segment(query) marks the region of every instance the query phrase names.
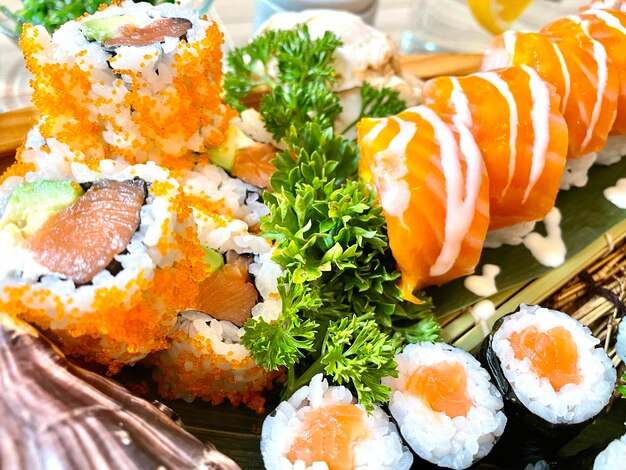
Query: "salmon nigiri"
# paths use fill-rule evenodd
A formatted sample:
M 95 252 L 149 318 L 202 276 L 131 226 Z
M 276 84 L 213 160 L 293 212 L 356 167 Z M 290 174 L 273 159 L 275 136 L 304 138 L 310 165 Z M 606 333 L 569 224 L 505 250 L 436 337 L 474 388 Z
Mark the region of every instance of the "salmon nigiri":
M 553 87 L 542 80 L 534 69 L 526 66 L 514 66 L 492 72 L 469 75 L 465 77 L 438 77 L 427 82 L 423 89 L 423 99 L 425 104 L 433 109 L 449 124 L 456 116 L 470 129 L 482 153 L 489 178 L 490 212 L 490 229 L 498 229 L 522 222 L 541 220 L 553 207 L 559 187 L 559 181 L 564 168 L 567 150 L 567 127 L 559 109 L 560 99 Z
M 483 70 L 513 65 L 526 65 L 535 69 L 542 79 L 554 86 L 561 99 L 560 109 L 567 123 L 569 136 L 568 158 L 578 158 L 597 151 L 604 147 L 615 118 L 617 101 L 618 81 L 617 72 L 601 44 L 588 36 L 580 25 L 566 19 L 549 24 L 539 33 L 523 33 L 508 31 L 494 39 L 486 51 L 482 66 Z
M 539 32 L 544 35 L 561 50 L 571 79 L 570 95 L 564 113 L 568 122 L 570 138 L 570 156 L 575 157 L 600 150 L 605 146 L 608 135 L 612 128 L 616 117 L 619 80 L 616 68 L 604 45 L 592 37 L 588 29 L 588 24 L 577 16 L 570 16 L 549 23 Z M 568 120 L 571 115 L 579 116 L 575 123 Z
M 488 182 L 481 154 L 469 129 L 459 121 L 453 126 L 448 125 L 430 108 L 418 105 L 390 118 L 363 119 L 358 126 L 359 143 L 361 154 L 359 171 L 361 176 L 375 186 L 387 221 L 390 247 L 402 274 L 401 287 L 406 299 L 416 301 L 412 294 L 413 290 L 442 283 L 472 272 L 478 262 L 489 222 Z
M 626 13 L 615 11 L 599 9 L 592 9 L 582 12 L 577 18 L 584 23 L 584 29 L 592 38 L 601 43 L 604 47 L 608 56 L 613 62 L 618 74 L 619 84 L 619 92 L 617 104 L 617 111 L 616 118 L 611 133 L 615 135 L 626 135 L 626 21 Z

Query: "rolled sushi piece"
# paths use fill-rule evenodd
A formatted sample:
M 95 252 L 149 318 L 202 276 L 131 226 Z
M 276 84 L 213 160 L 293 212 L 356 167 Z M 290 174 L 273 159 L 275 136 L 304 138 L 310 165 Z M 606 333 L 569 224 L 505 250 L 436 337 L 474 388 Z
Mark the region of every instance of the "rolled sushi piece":
M 389 118 L 363 119 L 358 125 L 358 140 L 360 151 L 359 175 L 375 187 L 387 222 L 390 248 L 402 274 L 400 283 L 405 299 L 416 301 L 412 291 L 428 286 L 441 284 L 458 277 L 472 273 L 478 262 L 489 223 L 489 195 L 487 174 L 481 153 L 470 130 L 458 119 L 454 119 L 452 125 L 445 122 L 430 107 L 416 106 Z
M 376 406 L 369 413 L 359 404 L 349 390 L 342 386 L 331 386 L 319 373 L 312 378 L 309 384 L 296 391 L 289 400 L 280 403 L 276 410 L 267 417 L 262 425 L 261 450 L 265 466 L 268 470 L 309 469 L 347 470 L 352 469 L 384 469 L 403 470 L 411 468 L 414 456 L 403 444 L 396 427 L 380 407 Z
M 392 390 L 389 408 L 393 417 L 398 424 L 403 437 L 419 457 L 431 463 L 445 468 L 462 469 L 469 467 L 488 454 L 504 431 L 507 419 L 502 410 L 504 405 L 500 393 L 490 380 L 489 375 L 469 353 L 443 343 L 424 343 L 409 344 L 395 359 L 398 365 L 398 377 L 383 380 Z
M 491 334 L 485 340 L 481 349 L 481 358 L 505 399 L 505 408 L 510 421 L 503 448 L 507 450 L 507 456 L 518 451 L 522 459 L 526 453 L 538 453 L 545 456 L 550 456 L 600 414 L 610 400 L 616 381 L 616 372 L 606 352 L 599 345 L 599 340 L 592 336 L 591 331 L 567 314 L 538 306 L 529 306 L 522 304 L 517 312 L 506 316 L 497 321 Z
M 611 470 L 622 469 L 626 467 L 626 434 L 620 438 L 613 441 L 601 452 L 599 453 L 594 462 L 593 466 L 593 470 Z
M 178 183 L 163 169 L 153 163 L 132 165 L 102 159 L 94 169 L 81 162 L 71 162 L 69 147 L 51 140 L 42 150 L 28 149 L 21 154 L 22 161 L 8 171 L 0 186 L 0 256 L 3 260 L 0 269 L 0 304 L 6 312 L 18 316 L 49 332 L 68 354 L 104 364 L 112 374 L 125 364 L 132 364 L 150 353 L 167 347 L 167 335 L 175 322 L 177 311 L 197 296 L 197 284 L 184 281 L 192 278 L 195 273 L 193 243 L 187 237 L 187 229 L 193 222 L 190 211 L 183 205 Z M 195 262 L 203 263 L 198 255 Z
M 282 303 L 278 288 L 278 279 L 282 274 L 282 268 L 272 260 L 274 250 L 268 241 L 253 231 L 262 216 L 269 212 L 260 200 L 260 193 L 258 189 L 226 174 L 222 169 L 208 164 L 178 174 L 184 189 L 186 204 L 193 209 L 197 235 L 205 254 L 206 264 L 209 268 L 198 285 L 198 295 L 179 316 L 170 335 L 170 347 L 154 356 L 150 362 L 155 365 L 154 376 L 159 384 L 160 393 L 167 398 L 182 398 L 189 401 L 198 398 L 218 404 L 228 399 L 234 406 L 242 403 L 260 413 L 264 410 L 263 392 L 270 387 L 281 371 L 266 371 L 256 364 L 250 353 L 241 343 L 245 322 L 262 319 L 268 323 L 277 319 L 281 311 Z
M 489 194 L 490 230 L 495 230 L 525 222 L 531 222 L 543 219 L 554 205 L 565 163 L 568 143 L 568 133 L 565 121 L 559 110 L 560 98 L 553 87 L 542 80 L 534 69 L 526 66 L 515 66 L 489 72 L 473 74 L 463 77 L 439 77 L 426 82 L 423 91 L 424 104 L 435 110 L 445 120 L 451 123 L 455 117 L 461 120 L 471 131 L 482 153 L 489 178 Z
M 51 36 L 40 26 L 25 25 L 20 42 L 28 69 L 32 72 L 33 102 L 42 114 L 41 134 L 47 138 L 53 137 L 93 159 L 122 157 L 131 163 L 153 160 L 167 167 L 191 166 L 190 154 L 218 145 L 225 140 L 224 132 L 233 113 L 220 99 L 221 88 L 222 34 L 215 23 L 199 18 L 195 11 L 170 3 L 154 5 L 124 1 L 65 24 Z
M 482 69 L 486 71 L 513 65 L 526 65 L 536 70 L 542 79 L 554 86 L 561 99 L 560 109 L 568 126 L 568 158 L 561 182 L 561 189 L 584 186 L 587 181 L 587 172 L 597 158 L 597 152 L 604 147 L 615 120 L 619 85 L 618 73 L 604 45 L 590 36 L 586 26 L 569 19 L 563 19 L 549 24 L 538 33 L 525 33 L 508 31 L 493 39 L 484 55 Z

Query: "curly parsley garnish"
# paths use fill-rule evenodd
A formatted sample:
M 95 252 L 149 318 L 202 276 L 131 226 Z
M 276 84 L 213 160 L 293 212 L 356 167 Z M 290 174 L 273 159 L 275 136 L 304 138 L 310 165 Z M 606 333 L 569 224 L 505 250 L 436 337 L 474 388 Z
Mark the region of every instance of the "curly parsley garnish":
M 247 321 L 242 341 L 259 365 L 267 369 L 287 368 L 287 377 L 284 396 L 288 396 L 320 372 L 338 384 L 346 384 L 356 392 L 360 403 L 367 407 L 388 401 L 390 389 L 380 383 L 383 377 L 397 375 L 394 354 L 407 342 L 438 340 L 439 327 L 431 313 L 432 305 L 426 297 L 420 305 L 405 301 L 397 284 L 400 275 L 390 251 L 384 215 L 373 191 L 355 176 L 358 160 L 356 142 L 334 132 L 333 125 L 341 109 L 337 95 L 331 90 L 334 82 L 333 55 L 340 42 L 331 32 L 315 40 L 311 39 L 306 25 L 290 31 L 270 31 L 229 55 L 228 64 L 231 70 L 225 77 L 225 100 L 236 109 L 243 110 L 249 93 L 264 90 L 259 109 L 266 127 L 287 148 L 273 160 L 277 169 L 270 179 L 273 192 L 265 192 L 264 200 L 271 213 L 260 223 L 264 236 L 275 241 L 278 249 L 274 260 L 284 268 L 284 274 L 280 281 L 283 306 L 279 320 L 269 323 L 261 319 Z M 388 89 L 378 90 L 366 84 L 361 89 L 362 105 L 358 118 L 399 113 L 406 106 L 396 92 Z

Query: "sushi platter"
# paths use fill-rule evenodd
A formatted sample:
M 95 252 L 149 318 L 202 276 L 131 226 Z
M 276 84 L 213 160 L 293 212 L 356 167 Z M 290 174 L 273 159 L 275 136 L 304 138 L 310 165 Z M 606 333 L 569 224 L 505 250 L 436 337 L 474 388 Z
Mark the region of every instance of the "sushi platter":
M 0 468 L 32 466 L 51 451 L 64 467 L 80 466 L 86 456 L 47 444 L 74 438 L 81 450 L 102 439 L 104 465 L 224 468 L 379 468 L 615 468 L 610 461 L 626 451 L 626 398 L 626 321 L 626 176 L 626 33 L 626 2 L 595 2 L 579 14 L 550 23 L 538 33 L 503 32 L 482 55 L 454 54 L 401 57 L 390 39 L 347 12 L 312 11 L 272 16 L 246 46 L 224 53 L 218 24 L 181 5 L 137 3 L 121 0 L 51 31 L 25 23 L 19 43 L 32 78 L 33 107 L 0 114 L 0 378 L 14 393 L 0 393 L 0 408 L 14 423 L 0 429 Z M 69 419 L 46 421 L 46 440 L 36 432 L 45 413 L 40 406 Z M 59 400 L 59 387 L 69 387 L 68 401 Z M 32 452 L 12 452 L 22 440 Z

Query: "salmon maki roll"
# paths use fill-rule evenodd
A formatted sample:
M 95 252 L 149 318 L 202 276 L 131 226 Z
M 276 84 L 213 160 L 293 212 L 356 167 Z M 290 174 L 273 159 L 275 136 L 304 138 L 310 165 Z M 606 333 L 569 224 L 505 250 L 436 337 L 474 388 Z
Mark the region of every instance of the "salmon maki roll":
M 310 383 L 296 391 L 289 400 L 283 402 L 264 420 L 261 439 L 261 451 L 265 467 L 269 470 L 314 469 L 345 470 L 355 469 L 408 470 L 413 462 L 413 455 L 402 443 L 397 428 L 381 408 L 375 405 L 369 413 L 357 402 L 348 388 L 341 386 L 330 386 L 321 373 L 311 379 Z
M 393 391 L 389 406 L 392 415 L 398 424 L 402 435 L 417 455 L 424 460 L 444 468 L 462 469 L 470 467 L 488 454 L 504 431 L 507 419 L 503 412 L 504 403 L 501 394 L 490 380 L 489 375 L 469 353 L 442 343 L 424 343 L 409 344 L 395 357 L 398 367 L 398 377 L 382 379 Z
M 482 153 L 489 178 L 490 229 L 498 229 L 523 222 L 542 220 L 554 205 L 565 163 L 567 150 L 567 127 L 559 109 L 560 98 L 552 86 L 543 81 L 535 70 L 526 66 L 514 66 L 509 68 L 457 78 L 453 77 L 440 77 L 426 82 L 423 92 L 424 103 L 450 124 L 454 118 L 460 119 L 471 131 Z
M 575 159 L 598 151 L 604 146 L 615 119 L 617 105 L 618 83 L 617 72 L 603 45 L 590 37 L 583 26 L 567 18 L 552 23 L 542 29 L 540 33 L 521 33 L 508 31 L 495 38 L 486 50 L 481 69 L 487 70 L 514 65 L 526 65 L 536 70 L 542 79 L 554 86 L 561 99 L 560 109 L 568 126 L 569 135 L 568 158 Z
M 205 273 L 195 278 L 198 288 L 197 297 L 192 300 L 179 315 L 169 336 L 170 347 L 150 358 L 161 394 L 169 399 L 180 398 L 190 401 L 197 398 L 217 404 L 227 400 L 234 405 L 243 404 L 261 413 L 264 409 L 264 392 L 282 372 L 265 370 L 257 364 L 241 341 L 245 323 L 262 319 L 268 323 L 277 319 L 283 306 L 277 285 L 283 270 L 272 259 L 274 251 L 270 243 L 255 231 L 261 217 L 269 212 L 267 207 L 260 201 L 260 189 L 228 176 L 224 170 L 213 165 L 206 165 L 176 174 L 183 188 L 185 202 L 192 210 L 196 225 L 195 232 L 204 253 Z
M 505 411 L 510 420 L 501 447 L 504 451 L 503 459 L 509 462 L 512 456 L 543 455 L 550 458 L 563 445 L 584 429 L 608 404 L 616 384 L 616 371 L 608 355 L 588 328 L 567 314 L 538 306 L 529 306 L 522 304 L 516 312 L 503 317 L 495 323 L 492 333 L 485 340 L 480 351 L 481 360 L 505 397 Z
M 469 129 L 458 119 L 454 119 L 454 126 L 448 125 L 429 107 L 419 106 L 407 110 L 394 117 L 362 120 L 358 126 L 359 142 L 361 156 L 359 172 L 364 179 L 371 182 L 376 190 L 387 221 L 390 247 L 401 272 L 401 287 L 406 298 L 415 300 L 412 291 L 432 285 L 437 285 L 472 272 L 478 262 L 489 222 L 489 200 L 487 175 L 480 151 Z
M 48 331 L 68 354 L 104 364 L 112 374 L 125 364 L 132 364 L 150 353 L 167 347 L 167 335 L 174 324 L 178 310 L 197 296 L 197 286 L 183 280 L 192 279 L 194 270 L 187 229 L 192 220 L 190 211 L 183 206 L 179 186 L 166 170 L 152 163 L 132 166 L 103 159 L 95 168 L 66 157 L 71 151 L 64 145 L 49 139 L 41 150 L 29 149 L 24 151 L 16 168 L 11 170 L 0 186 L 0 253 L 5 261 L 0 269 L 0 304 L 3 309 Z

